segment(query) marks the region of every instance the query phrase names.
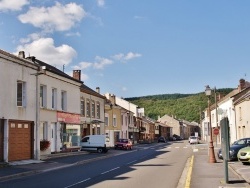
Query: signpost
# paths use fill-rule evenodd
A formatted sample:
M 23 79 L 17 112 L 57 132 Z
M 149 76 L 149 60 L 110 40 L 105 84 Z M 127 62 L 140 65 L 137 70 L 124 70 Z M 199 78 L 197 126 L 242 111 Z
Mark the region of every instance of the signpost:
M 213 135 L 218 135 L 219 133 L 219 129 L 218 128 L 214 128 L 213 133 L 215 134 Z

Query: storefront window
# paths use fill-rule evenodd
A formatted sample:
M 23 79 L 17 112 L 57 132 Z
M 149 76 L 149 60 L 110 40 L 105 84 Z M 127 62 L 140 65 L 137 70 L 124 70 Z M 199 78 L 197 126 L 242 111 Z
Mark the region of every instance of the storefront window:
M 61 128 L 62 134 L 62 145 L 65 147 L 71 147 L 80 146 L 80 140 L 81 126 L 79 125 L 63 124 L 62 125 L 62 130 Z

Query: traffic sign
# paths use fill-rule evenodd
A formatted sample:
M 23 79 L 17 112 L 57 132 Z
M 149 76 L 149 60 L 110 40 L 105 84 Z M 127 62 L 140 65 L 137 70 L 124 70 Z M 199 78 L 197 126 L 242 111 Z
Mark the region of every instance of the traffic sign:
M 214 128 L 213 131 L 214 135 L 218 135 L 219 133 L 219 129 L 218 128 Z

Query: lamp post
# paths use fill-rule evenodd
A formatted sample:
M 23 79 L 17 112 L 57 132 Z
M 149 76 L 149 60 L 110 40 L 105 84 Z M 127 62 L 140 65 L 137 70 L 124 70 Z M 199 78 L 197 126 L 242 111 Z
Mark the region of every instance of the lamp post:
M 211 89 L 210 89 L 209 85 L 207 85 L 205 91 L 206 96 L 208 96 L 208 107 L 209 119 L 210 131 L 210 135 L 209 150 L 209 163 L 216 163 L 216 160 L 214 150 L 212 135 L 213 135 L 212 131 L 211 118 L 210 103 Z

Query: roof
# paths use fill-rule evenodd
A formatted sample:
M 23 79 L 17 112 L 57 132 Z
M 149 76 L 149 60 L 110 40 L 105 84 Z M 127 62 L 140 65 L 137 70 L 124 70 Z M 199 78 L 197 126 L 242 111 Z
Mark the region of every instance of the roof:
M 76 79 L 71 76 L 70 76 L 62 71 L 53 66 L 46 63 L 40 60 L 36 59 L 33 57 L 27 57 L 27 59 L 33 59 L 33 62 L 37 63 L 40 66 L 46 66 L 46 70 L 61 76 L 68 79 L 75 81 L 79 83 L 84 83 L 81 81 Z
M 8 57 L 9 58 L 10 58 L 9 60 L 13 59 L 12 60 L 14 61 L 15 59 L 15 62 L 20 61 L 24 63 L 29 64 L 31 66 L 36 66 L 34 67 L 38 68 L 38 65 L 33 62 L 32 61 L 27 59 L 21 58 L 13 54 L 12 54 L 0 49 L 0 54 L 1 54 Z
M 97 97 L 104 99 L 106 99 L 106 97 L 95 91 L 84 84 L 82 84 L 80 88 L 81 92 L 84 92 Z

